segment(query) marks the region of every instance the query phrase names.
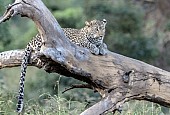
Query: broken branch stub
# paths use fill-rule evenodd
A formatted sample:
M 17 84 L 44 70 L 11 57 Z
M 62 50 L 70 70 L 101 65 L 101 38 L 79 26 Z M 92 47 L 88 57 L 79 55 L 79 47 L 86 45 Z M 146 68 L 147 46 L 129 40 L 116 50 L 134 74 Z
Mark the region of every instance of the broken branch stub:
M 83 112 L 82 115 L 93 115 L 93 113 L 102 114 L 110 110 L 113 111 L 120 109 L 123 103 L 130 100 L 145 100 L 153 102 L 160 104 L 164 106 L 170 106 L 170 90 L 166 90 L 170 88 L 170 72 L 165 71 L 140 61 L 130 58 L 108 51 L 107 55 L 103 56 L 98 55 L 98 56 L 92 54 L 86 49 L 75 45 L 69 42 L 69 41 L 62 32 L 61 28 L 56 20 L 50 12 L 44 5 L 41 0 L 16 0 L 7 10 L 5 14 L 1 17 L 0 21 L 5 21 L 16 14 L 27 17 L 33 20 L 37 26 L 38 30 L 40 34 L 43 39 L 44 44 L 41 50 L 41 54 L 39 57 L 42 62 L 38 65 L 35 61 L 30 62 L 30 66 L 35 66 L 41 68 L 50 73 L 53 72 L 61 74 L 66 76 L 70 76 L 74 78 L 85 82 L 92 86 L 94 89 L 100 93 L 103 99 L 95 105 Z M 23 51 L 14 50 L 0 53 L 0 68 L 19 66 L 21 62 L 23 54 Z M 13 11 L 15 12 L 11 14 L 10 10 Z M 38 55 L 33 53 L 32 57 L 33 59 L 33 55 Z

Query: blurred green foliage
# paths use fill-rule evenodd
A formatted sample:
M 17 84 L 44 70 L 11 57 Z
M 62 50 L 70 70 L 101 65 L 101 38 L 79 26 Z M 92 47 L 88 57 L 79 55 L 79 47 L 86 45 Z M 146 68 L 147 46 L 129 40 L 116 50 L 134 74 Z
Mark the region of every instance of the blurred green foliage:
M 10 27 L 9 28 L 9 23 L 5 23 L 7 24 L 1 24 L 0 29 L 0 51 L 3 51 L 8 49 L 9 45 L 12 41 L 12 37 L 9 32 L 8 30 Z M 11 0 L 5 0 L 7 1 L 1 0 L 0 1 L 1 5 L 0 3 L 0 14 L 3 14 L 1 13 L 5 10 L 5 6 L 6 4 L 11 2 Z
M 107 19 L 106 35 L 104 41 L 108 45 L 108 49 L 112 51 L 150 63 L 159 55 L 159 51 L 158 38 L 148 37 L 146 31 L 143 30 L 144 24 L 144 13 L 142 9 L 138 6 L 133 5 L 132 3 L 127 0 L 71 0 L 64 1 L 58 0 L 43 0 L 45 4 L 51 11 L 61 26 L 62 27 L 80 28 L 84 26 L 84 23 L 87 19 L 89 21 L 95 19 Z M 32 113 L 37 112 L 36 114 L 47 114 L 49 108 L 53 112 L 59 111 L 58 110 L 57 104 L 60 103 L 62 108 L 66 106 L 65 110 L 74 110 L 72 112 L 75 114 L 81 113 L 79 110 L 84 109 L 90 104 L 95 102 L 100 99 L 99 95 L 91 91 L 82 89 L 76 89 L 69 91 L 64 94 L 60 94 L 64 89 L 72 84 L 82 83 L 71 78 L 65 77 L 55 74 L 48 74 L 42 70 L 36 69 L 32 67 L 28 67 L 26 81 L 25 94 L 26 106 L 25 110 Z M 0 51 L 8 50 L 11 49 L 24 48 L 31 38 L 37 33 L 37 29 L 32 21 L 26 18 L 22 18 L 18 16 L 15 16 L 7 22 L 0 25 Z M 19 77 L 20 68 L 13 68 L 11 69 L 4 69 L 0 71 L 0 88 L 2 88 L 0 95 L 0 113 L 8 111 L 8 115 L 13 114 L 13 110 L 15 109 L 16 100 L 16 96 L 18 91 Z M 130 107 L 124 111 L 124 115 L 129 110 L 133 115 L 133 111 L 140 114 L 144 113 L 145 110 L 151 111 L 146 109 L 153 105 L 148 104 L 141 105 L 137 108 L 130 109 Z M 11 0 L 0 0 L 0 16 L 3 13 L 8 3 L 12 3 Z M 72 109 L 75 108 L 75 103 L 78 107 L 80 105 L 80 109 L 76 110 Z M 151 108 L 156 110 L 160 108 L 155 106 Z M 86 102 L 85 104 L 81 105 L 80 102 Z M 68 111 L 65 113 L 60 114 L 62 115 L 68 114 Z M 146 108 L 141 111 L 140 110 L 141 107 Z M 156 114 L 160 112 L 159 110 L 154 113 Z M 57 105 L 53 105 L 55 101 Z M 9 93 L 7 92 L 16 92 L 14 93 Z M 7 101 L 9 103 L 3 103 Z M 53 104 L 50 106 L 47 104 Z M 134 103 L 129 103 L 133 105 Z M 48 113 L 50 115 L 53 113 Z M 169 29 L 169 26 L 166 27 Z M 79 111 L 76 113 L 74 112 Z
M 107 2 L 104 1 L 96 2 L 89 0 L 85 6 L 86 9 L 88 9 L 84 11 L 88 18 L 96 18 L 96 17 L 100 19 L 105 17 L 108 21 L 106 34 L 105 41 L 107 44 L 109 49 L 112 51 L 131 57 L 142 60 L 146 62 L 150 62 L 149 61 L 154 59 L 158 54 L 159 53 L 156 45 L 154 44 L 157 44 L 157 39 L 153 38 L 148 38 L 143 32 L 144 19 L 143 21 L 144 12 L 139 7 L 135 6 L 131 3 L 124 0 L 111 1 L 111 0 Z
M 68 8 L 64 10 L 60 11 L 55 11 L 54 14 L 55 17 L 59 17 L 56 19 L 61 23 L 63 28 L 66 27 L 64 28 L 68 27 L 73 28 L 78 28 L 79 26 L 80 24 L 81 26 L 81 20 L 83 20 L 82 17 L 82 12 L 83 14 L 82 8 L 78 7 L 76 8 Z M 72 21 L 69 20 L 74 20 Z

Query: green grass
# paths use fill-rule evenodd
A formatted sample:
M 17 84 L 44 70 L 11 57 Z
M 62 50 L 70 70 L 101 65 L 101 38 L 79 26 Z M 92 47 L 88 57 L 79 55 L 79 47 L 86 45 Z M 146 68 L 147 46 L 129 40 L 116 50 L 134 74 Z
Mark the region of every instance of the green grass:
M 38 100 L 32 99 L 29 100 L 25 102 L 24 111 L 23 110 L 24 115 L 77 115 L 79 114 L 85 109 L 86 103 L 81 103 L 77 101 L 74 101 L 68 100 L 64 98 L 56 96 L 57 95 L 51 96 L 51 95 L 47 93 L 48 94 L 43 94 L 39 96 Z M 1 90 L 0 95 L 0 115 L 17 115 L 16 111 L 15 113 L 16 107 L 16 94 L 13 94 L 9 92 L 2 92 Z
M 84 101 L 84 103 L 77 101 L 68 100 L 62 97 L 63 96 L 58 96 L 56 95 L 52 96 L 48 93 L 44 93 L 38 97 L 38 101 L 37 99 L 32 99 L 25 101 L 24 112 L 23 110 L 24 115 L 78 115 L 86 109 L 87 102 L 86 104 Z M 125 104 L 124 105 L 122 113 L 116 112 L 116 115 L 160 115 L 160 114 L 164 115 L 161 110 L 161 106 L 160 106 L 157 104 L 151 103 L 144 101 L 132 101 Z M 0 115 L 17 115 L 16 111 L 15 113 L 16 105 L 16 94 L 12 94 L 14 93 L 0 91 Z M 106 114 L 109 115 L 113 115 L 110 113 Z
M 38 100 L 40 102 L 38 102 L 35 100 L 29 100 L 26 104 L 25 109 L 25 113 L 29 114 L 42 115 L 70 115 L 70 114 L 72 115 L 76 115 L 80 114 L 83 109 L 84 111 L 85 104 L 81 103 L 77 101 L 71 101 L 64 98 L 59 97 L 55 95 L 53 96 L 52 96 L 49 94 L 43 94 L 38 98 L 42 98 Z

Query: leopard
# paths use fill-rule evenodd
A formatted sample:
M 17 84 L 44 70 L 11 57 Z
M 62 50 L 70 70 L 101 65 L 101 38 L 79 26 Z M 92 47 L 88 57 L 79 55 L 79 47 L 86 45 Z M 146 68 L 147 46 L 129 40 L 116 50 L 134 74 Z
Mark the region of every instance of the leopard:
M 69 38 L 70 42 L 79 46 L 89 49 L 92 54 L 97 55 L 106 55 L 106 51 L 102 49 L 107 49 L 107 46 L 103 41 L 105 34 L 105 30 L 107 22 L 106 19 L 101 20 L 97 20 L 95 19 L 91 21 L 85 21 L 85 25 L 84 27 L 80 29 L 70 28 L 62 28 L 63 31 L 66 37 Z M 19 88 L 18 100 L 17 107 L 17 112 L 20 113 L 22 112 L 24 105 L 24 85 L 26 73 L 27 66 L 29 62 L 31 57 L 31 53 L 36 52 L 40 52 L 41 48 L 41 47 L 43 44 L 43 38 L 39 35 L 41 34 L 37 34 L 27 45 L 24 51 L 24 55 L 22 60 L 21 67 L 20 77 Z

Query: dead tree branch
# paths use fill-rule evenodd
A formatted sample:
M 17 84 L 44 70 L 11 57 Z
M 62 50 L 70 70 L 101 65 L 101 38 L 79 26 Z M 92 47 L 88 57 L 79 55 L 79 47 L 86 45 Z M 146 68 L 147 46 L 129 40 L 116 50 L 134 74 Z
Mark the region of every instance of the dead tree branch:
M 35 66 L 41 68 L 50 73 L 53 72 L 61 74 L 66 76 L 70 76 L 87 83 L 100 93 L 103 98 L 102 100 L 93 106 L 82 113 L 81 115 L 97 115 L 102 114 L 108 111 L 114 111 L 120 108 L 124 102 L 131 100 L 145 100 L 157 103 L 164 106 L 170 106 L 170 90 L 166 90 L 170 88 L 170 73 L 161 69 L 155 67 L 140 61 L 130 58 L 108 51 L 107 56 L 97 56 L 92 54 L 86 49 L 75 45 L 69 42 L 68 38 L 66 38 L 61 29 L 57 21 L 46 7 L 41 0 L 16 0 L 7 10 L 3 16 L 0 21 L 3 22 L 17 14 L 28 17 L 34 21 L 37 27 L 40 34 L 44 41 L 44 44 L 42 48 L 39 57 L 42 63 L 38 64 L 33 59 L 36 54 L 32 54 L 32 60 L 30 63 L 31 66 Z M 9 67 L 20 66 L 21 62 L 23 51 L 15 50 L 0 53 L 0 68 Z
M 77 88 L 82 88 L 93 89 L 91 85 L 87 84 L 75 84 L 70 87 L 65 89 L 62 93 L 64 93 L 70 90 Z

